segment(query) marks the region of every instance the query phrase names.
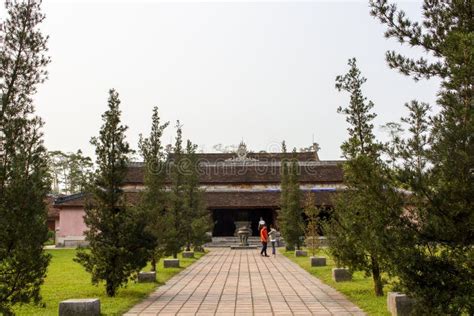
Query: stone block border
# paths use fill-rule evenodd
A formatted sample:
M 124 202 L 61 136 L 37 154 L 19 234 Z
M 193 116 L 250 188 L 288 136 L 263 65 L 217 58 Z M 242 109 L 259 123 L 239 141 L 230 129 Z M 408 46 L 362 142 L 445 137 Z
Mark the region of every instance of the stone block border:
M 179 268 L 179 259 L 164 259 L 164 268 Z
M 156 272 L 139 272 L 138 277 L 137 279 L 138 283 L 149 283 L 156 282 Z
M 413 311 L 414 300 L 405 294 L 396 292 L 388 292 L 387 297 L 387 308 L 391 315 L 396 316 L 407 316 L 411 315 L 412 309 Z
M 59 307 L 59 316 L 100 316 L 100 300 L 96 298 L 91 299 L 71 299 L 60 302 Z
M 326 266 L 326 258 L 324 257 L 311 257 L 310 259 L 311 265 L 312 267 L 321 266 Z
M 185 251 L 182 253 L 182 257 L 185 258 L 194 258 L 194 252 L 192 251 Z
M 307 251 L 303 250 L 295 250 L 295 256 L 298 257 L 306 257 L 307 255 Z
M 348 269 L 344 268 L 333 268 L 332 271 L 332 279 L 336 282 L 340 282 L 351 281 L 352 279 L 352 275 Z

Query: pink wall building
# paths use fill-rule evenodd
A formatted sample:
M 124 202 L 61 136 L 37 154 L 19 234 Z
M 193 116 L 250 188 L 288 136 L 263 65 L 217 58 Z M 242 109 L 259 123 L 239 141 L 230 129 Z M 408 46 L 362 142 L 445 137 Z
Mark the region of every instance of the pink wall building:
M 56 246 L 73 247 L 86 244 L 84 233 L 87 229 L 84 219 L 85 213 L 83 205 L 74 205 L 74 199 L 77 195 L 66 197 L 58 199 L 63 203 L 60 208 L 59 215 L 59 221 L 56 227 Z M 67 208 L 63 206 L 67 204 Z

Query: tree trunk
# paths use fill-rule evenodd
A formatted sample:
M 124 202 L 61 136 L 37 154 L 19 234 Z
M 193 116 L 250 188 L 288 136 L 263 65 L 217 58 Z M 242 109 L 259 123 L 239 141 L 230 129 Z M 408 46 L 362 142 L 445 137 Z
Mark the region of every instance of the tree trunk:
M 176 259 L 177 259 L 177 253 L 175 253 L 177 252 L 173 253 L 173 258 Z
M 111 281 L 107 280 L 106 283 L 106 292 L 109 297 L 114 297 L 116 293 L 116 289 L 114 285 Z
M 381 273 L 380 268 L 377 261 L 374 257 L 371 256 L 372 276 L 373 276 L 374 286 L 375 295 L 378 296 L 383 296 L 383 285 L 381 277 Z
M 153 257 L 151 261 L 151 270 L 152 272 L 156 272 L 156 259 Z

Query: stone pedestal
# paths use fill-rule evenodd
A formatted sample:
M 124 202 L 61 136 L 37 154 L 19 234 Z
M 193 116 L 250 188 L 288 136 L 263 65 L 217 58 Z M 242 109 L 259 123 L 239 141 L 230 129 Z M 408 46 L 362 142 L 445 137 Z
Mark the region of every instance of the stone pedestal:
M 156 282 L 156 272 L 139 272 L 138 277 L 137 279 L 138 283 L 149 283 Z
M 306 257 L 307 255 L 307 251 L 301 250 L 295 250 L 295 256 L 298 257 Z
M 311 265 L 312 267 L 321 266 L 326 266 L 326 258 L 322 257 L 311 257 L 310 259 Z
M 61 301 L 59 305 L 59 316 L 100 316 L 100 303 L 99 299 L 68 299 L 70 300 Z
M 238 234 L 238 230 L 242 227 L 249 227 L 251 226 L 251 222 L 249 221 L 234 221 L 235 226 L 236 228 L 234 232 L 234 236 L 236 237 L 240 236 Z
M 179 266 L 179 259 L 164 259 L 164 268 L 178 268 Z
M 332 279 L 336 282 L 352 281 L 352 276 L 348 269 L 344 268 L 333 268 L 332 271 Z
M 411 315 L 413 308 L 414 303 L 414 299 L 411 298 L 402 293 L 394 292 L 389 292 L 387 295 L 387 308 L 389 312 L 390 312 L 392 316 L 406 316 Z
M 182 257 L 185 258 L 194 258 L 194 252 L 192 251 L 185 251 L 182 253 Z

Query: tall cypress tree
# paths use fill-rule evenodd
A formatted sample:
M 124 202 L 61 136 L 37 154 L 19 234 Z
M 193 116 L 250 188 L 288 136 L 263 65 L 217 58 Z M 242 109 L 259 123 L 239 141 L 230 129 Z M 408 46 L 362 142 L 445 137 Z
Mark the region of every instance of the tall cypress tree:
M 306 242 L 307 247 L 311 250 L 312 257 L 313 255 L 314 257 L 319 246 L 319 236 L 318 232 L 320 208 L 316 207 L 316 202 L 315 195 L 309 191 L 305 199 L 305 204 L 304 211 L 307 220 L 305 232 Z
M 287 231 L 287 225 L 286 216 L 288 208 L 288 190 L 289 174 L 288 161 L 285 156 L 281 161 L 280 176 L 281 181 L 280 182 L 280 188 L 281 186 L 280 195 L 280 209 L 278 214 L 278 218 L 279 228 L 283 236 L 285 236 Z M 282 153 L 284 157 L 287 152 L 286 142 L 282 140 Z M 286 242 L 286 248 L 290 249 L 293 247 Z
M 281 232 L 285 241 L 287 249 L 300 249 L 302 242 L 301 237 L 304 237 L 304 224 L 302 216 L 302 211 L 300 203 L 300 190 L 298 178 L 299 171 L 299 167 L 296 155 L 296 149 L 293 149 L 293 158 L 289 160 L 285 159 L 282 160 L 281 191 L 281 210 L 278 218 Z M 283 151 L 286 154 L 286 146 L 284 142 L 282 143 Z
M 278 219 L 280 226 L 284 227 L 284 214 L 287 210 L 288 198 L 288 188 L 289 174 L 288 161 L 285 157 L 281 160 L 280 176 L 281 180 L 280 208 Z M 287 150 L 285 141 L 282 141 L 282 152 L 283 156 L 287 155 Z
M 336 197 L 334 211 L 326 229 L 330 244 L 331 251 L 338 263 L 349 267 L 353 270 L 362 270 L 373 277 L 375 295 L 382 296 L 383 290 L 382 271 L 388 271 L 385 255 L 394 244 L 390 232 L 399 223 L 402 207 L 398 192 L 394 190 L 391 181 L 391 174 L 380 157 L 382 146 L 376 142 L 372 123 L 376 113 L 372 113 L 373 103 L 365 98 L 362 93 L 362 86 L 366 80 L 361 74 L 357 67 L 355 58 L 348 62 L 350 68 L 347 74 L 336 77 L 336 88 L 340 91 L 350 92 L 350 101 L 348 107 L 339 107 L 338 112 L 346 115 L 346 120 L 349 124 L 349 138 L 342 144 L 341 148 L 346 161 L 343 166 L 344 172 L 344 183 L 347 188 Z
M 108 109 L 102 116 L 103 125 L 100 131 L 100 136 L 92 138 L 91 143 L 95 146 L 97 170 L 90 191 L 92 198 L 86 205 L 84 219 L 87 226 L 86 239 L 89 243 L 90 251 L 79 251 L 75 260 L 83 265 L 92 276 L 92 282 L 96 285 L 100 280 L 105 282 L 107 296 L 114 296 L 120 286 L 124 286 L 132 274 L 137 272 L 146 265 L 148 257 L 151 240 L 145 229 L 146 223 L 143 214 L 138 213 L 136 209 L 127 204 L 126 197 L 122 189 L 129 161 L 129 156 L 132 152 L 124 137 L 127 127 L 121 124 L 120 116 L 121 112 L 119 108 L 120 102 L 118 93 L 114 90 L 109 90 Z
M 173 159 L 171 163 L 170 173 L 171 179 L 170 204 L 165 214 L 166 227 L 165 236 L 165 245 L 166 253 L 176 258 L 179 252 L 186 242 L 186 231 L 189 219 L 185 215 L 185 174 L 187 173 L 188 163 L 183 152 L 182 141 L 182 127 L 178 120 L 176 126 L 177 130 L 177 134 L 173 151 Z
M 397 144 L 400 148 L 399 156 L 401 164 L 399 181 L 413 193 L 414 206 L 409 210 L 412 220 L 408 219 L 400 228 L 400 235 L 411 236 L 411 243 L 407 243 L 393 254 L 392 260 L 395 264 L 396 273 L 404 290 L 417 299 L 419 308 L 425 313 L 436 314 L 474 314 L 474 288 L 471 283 L 474 278 L 474 183 L 473 179 L 474 161 L 474 103 L 473 99 L 474 57 L 474 8 L 471 1 L 423 1 L 423 23 L 412 21 L 395 5 L 383 0 L 370 2 L 372 15 L 387 26 L 386 37 L 395 39 L 401 43 L 420 48 L 430 57 L 411 58 L 393 51 L 387 52 L 386 59 L 389 66 L 416 80 L 438 77 L 441 81 L 441 87 L 437 94 L 438 113 L 431 118 L 427 117 L 427 110 L 412 102 L 408 124 L 411 130 L 409 138 L 405 143 Z M 421 169 L 413 164 L 411 157 L 406 157 L 406 152 L 418 148 L 416 153 L 424 164 Z M 420 137 L 423 133 L 417 126 L 422 121 L 426 121 L 428 146 L 421 146 Z
M 304 223 L 302 215 L 301 198 L 301 194 L 299 182 L 300 167 L 296 155 L 296 147 L 293 150 L 292 158 L 290 162 L 289 174 L 288 189 L 288 217 L 291 223 L 290 228 L 290 234 L 291 238 L 290 244 L 294 245 L 296 249 L 300 249 L 302 245 L 302 239 L 304 236 Z
M 166 170 L 166 159 L 161 141 L 163 132 L 169 124 L 169 121 L 161 124 L 158 111 L 158 107 L 154 107 L 152 117 L 152 125 L 149 137 L 145 138 L 140 135 L 139 148 L 143 158 L 145 167 L 144 183 L 145 187 L 144 191 L 140 194 L 140 202 L 138 207 L 144 212 L 148 221 L 147 226 L 147 231 L 153 236 L 155 244 L 150 251 L 150 255 L 152 271 L 156 271 L 156 264 L 160 258 L 164 255 L 164 239 L 165 226 L 164 213 L 167 205 L 168 195 L 166 191 L 165 183 L 167 175 Z
M 208 239 L 207 233 L 212 229 L 212 222 L 209 210 L 207 210 L 203 196 L 204 192 L 199 186 L 199 162 L 196 155 L 197 146 L 188 139 L 186 147 L 187 170 L 185 174 L 185 212 L 188 219 L 185 232 L 186 240 L 186 250 L 190 250 L 191 244 L 195 250 L 202 250 L 202 246 Z
M 49 189 L 47 161 L 47 153 L 43 145 L 41 128 L 43 124 L 40 118 L 36 116 L 32 98 L 36 92 L 37 86 L 46 79 L 46 68 L 50 58 L 45 55 L 47 39 L 38 29 L 45 16 L 41 13 L 40 2 L 30 0 L 26 2 L 6 2 L 7 17 L 0 26 L 0 159 L 0 314 L 10 315 L 12 305 L 19 303 L 39 302 L 41 298 L 39 292 L 45 276 L 50 257 L 43 252 L 43 244 L 47 240 L 46 211 L 45 199 Z

